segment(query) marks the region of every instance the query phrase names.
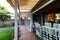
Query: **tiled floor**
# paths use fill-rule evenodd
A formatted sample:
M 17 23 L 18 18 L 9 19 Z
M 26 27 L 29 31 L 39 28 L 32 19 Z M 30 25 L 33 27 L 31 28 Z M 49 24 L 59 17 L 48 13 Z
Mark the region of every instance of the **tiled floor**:
M 21 33 L 20 38 L 19 40 L 41 40 L 33 33 L 28 31 L 28 29 L 24 26 L 20 26 L 20 35 Z

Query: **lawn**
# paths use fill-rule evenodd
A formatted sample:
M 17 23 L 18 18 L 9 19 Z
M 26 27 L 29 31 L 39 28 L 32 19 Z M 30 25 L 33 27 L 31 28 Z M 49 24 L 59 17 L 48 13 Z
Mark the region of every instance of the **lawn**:
M 4 29 L 0 31 L 0 40 L 13 40 L 14 29 L 8 29 L 4 30 Z

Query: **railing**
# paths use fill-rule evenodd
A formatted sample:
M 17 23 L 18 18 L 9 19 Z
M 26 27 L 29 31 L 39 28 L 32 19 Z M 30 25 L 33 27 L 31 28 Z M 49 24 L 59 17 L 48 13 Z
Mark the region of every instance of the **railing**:
M 60 33 L 59 29 L 47 27 L 45 26 L 43 26 L 42 29 L 43 29 L 42 32 L 42 39 L 45 40 L 60 40 Z
M 41 27 L 38 23 L 35 23 L 36 29 L 40 34 L 38 35 L 37 33 L 37 36 L 41 36 L 39 37 L 43 39 L 41 40 L 60 40 L 60 24 L 55 24 L 54 22 L 53 27 L 51 27 L 51 23 L 46 23 L 44 24 L 46 25 Z M 38 28 L 40 28 L 39 32 L 38 29 Z

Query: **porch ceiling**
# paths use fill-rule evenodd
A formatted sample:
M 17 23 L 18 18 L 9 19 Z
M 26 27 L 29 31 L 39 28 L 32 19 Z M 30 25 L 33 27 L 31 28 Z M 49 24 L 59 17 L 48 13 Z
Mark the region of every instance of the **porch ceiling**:
M 22 9 L 32 9 L 34 6 L 39 0 L 18 0 L 19 4 L 19 8 Z M 14 1 L 16 0 L 7 0 L 13 7 L 14 5 Z
M 31 14 L 29 13 L 32 8 L 33 8 L 38 1 L 41 1 L 39 0 L 18 0 L 20 11 L 23 10 L 27 10 L 29 11 L 20 13 L 20 16 L 23 17 L 28 16 L 26 15 Z M 7 0 L 14 9 L 14 4 L 15 0 Z

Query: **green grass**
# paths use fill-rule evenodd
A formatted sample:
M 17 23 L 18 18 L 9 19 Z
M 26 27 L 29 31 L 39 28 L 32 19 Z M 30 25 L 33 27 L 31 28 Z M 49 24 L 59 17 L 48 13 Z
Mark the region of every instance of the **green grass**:
M 13 40 L 13 38 L 12 34 L 14 34 L 14 29 L 7 29 L 0 32 L 0 40 Z

